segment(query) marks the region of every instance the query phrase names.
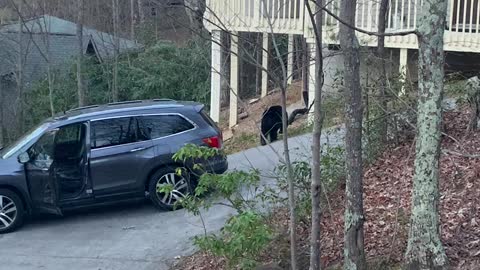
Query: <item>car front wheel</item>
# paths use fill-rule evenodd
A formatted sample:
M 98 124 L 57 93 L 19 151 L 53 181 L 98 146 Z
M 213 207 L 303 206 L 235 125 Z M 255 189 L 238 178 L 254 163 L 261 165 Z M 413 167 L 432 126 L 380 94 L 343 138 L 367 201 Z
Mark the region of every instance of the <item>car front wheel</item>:
M 178 175 L 173 167 L 166 167 L 158 170 L 151 178 L 149 184 L 149 190 L 150 198 L 156 207 L 162 210 L 172 211 L 181 208 L 181 204 L 179 202 L 184 198 L 191 193 L 191 189 L 190 178 L 188 174 Z
M 0 189 L 0 234 L 11 232 L 18 228 L 23 224 L 24 216 L 24 206 L 19 196 L 14 192 L 10 190 L 6 189 Z

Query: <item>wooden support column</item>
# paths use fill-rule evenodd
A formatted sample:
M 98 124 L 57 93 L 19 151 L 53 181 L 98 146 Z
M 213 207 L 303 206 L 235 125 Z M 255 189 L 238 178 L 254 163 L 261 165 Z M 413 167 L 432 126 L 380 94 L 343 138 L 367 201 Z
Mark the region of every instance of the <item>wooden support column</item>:
M 213 120 L 218 123 L 220 122 L 220 111 L 221 101 L 222 71 L 221 56 L 222 52 L 221 43 L 221 30 L 212 30 L 212 52 L 211 75 L 211 92 L 210 111 L 210 115 Z
M 408 72 L 407 74 L 408 62 L 408 49 L 402 49 L 404 48 L 400 49 L 400 53 L 399 70 L 401 80 L 402 84 L 402 87 L 400 95 L 404 95 L 405 93 L 405 83 L 407 82 L 407 78 Z
M 230 128 L 237 125 L 238 119 L 238 75 L 239 77 L 238 70 L 239 63 L 238 60 L 238 32 L 232 32 L 231 39 L 231 47 L 230 51 L 231 51 L 230 57 L 231 61 L 230 84 L 230 107 L 229 124 Z
M 269 54 L 268 56 L 269 44 L 269 37 L 268 33 L 263 33 L 262 57 L 262 80 L 261 93 L 261 97 L 263 97 L 267 96 L 268 92 L 268 73 L 265 71 L 269 69 L 268 68 Z
M 287 83 L 290 85 L 292 83 L 293 79 L 293 75 L 294 55 L 294 50 L 295 52 L 294 43 L 294 35 L 290 34 L 289 36 L 288 34 L 288 52 L 287 71 Z
M 308 60 L 309 72 L 309 77 L 308 75 L 309 81 L 309 103 L 308 107 L 311 107 L 311 109 L 308 116 L 308 121 L 309 123 L 313 123 L 314 111 L 314 107 L 310 105 L 315 101 L 315 97 L 316 77 L 316 43 L 314 42 L 310 43 L 310 41 L 307 46 L 308 46 L 309 56 Z

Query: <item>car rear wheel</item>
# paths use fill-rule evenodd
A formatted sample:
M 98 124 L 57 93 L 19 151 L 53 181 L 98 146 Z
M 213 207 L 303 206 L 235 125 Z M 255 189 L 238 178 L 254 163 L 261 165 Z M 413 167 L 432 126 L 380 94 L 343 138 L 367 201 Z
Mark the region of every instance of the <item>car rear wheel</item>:
M 184 198 L 192 192 L 189 175 L 185 173 L 181 175 L 178 175 L 173 167 L 166 167 L 158 170 L 151 178 L 149 184 L 149 190 L 150 198 L 156 207 L 162 210 L 172 211 L 181 208 L 181 204 L 178 203 Z
M 14 192 L 10 190 L 6 189 L 0 189 L 0 234 L 11 232 L 13 231 L 22 225 L 24 220 L 24 206 L 19 196 Z

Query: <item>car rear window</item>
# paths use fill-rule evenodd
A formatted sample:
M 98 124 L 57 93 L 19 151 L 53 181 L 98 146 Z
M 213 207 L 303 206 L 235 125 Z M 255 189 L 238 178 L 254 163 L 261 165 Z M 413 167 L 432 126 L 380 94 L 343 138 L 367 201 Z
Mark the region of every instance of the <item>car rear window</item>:
M 154 115 L 150 116 L 141 116 L 142 126 L 142 133 L 151 139 L 155 139 L 172 135 L 187 131 L 196 127 L 193 124 L 180 115 Z
M 218 126 L 204 110 L 203 109 L 200 113 L 200 114 L 205 121 L 211 126 L 218 129 Z

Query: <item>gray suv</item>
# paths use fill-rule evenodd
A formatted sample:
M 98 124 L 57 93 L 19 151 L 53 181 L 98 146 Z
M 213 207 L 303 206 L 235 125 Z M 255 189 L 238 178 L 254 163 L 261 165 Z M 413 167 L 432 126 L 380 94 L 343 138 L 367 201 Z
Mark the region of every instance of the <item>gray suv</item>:
M 175 163 L 172 159 L 173 154 L 186 144 L 190 143 L 220 149 L 222 145 L 222 134 L 218 127 L 203 110 L 203 105 L 191 102 L 178 102 L 170 100 L 154 100 L 115 103 L 106 105 L 85 107 L 73 110 L 44 122 L 10 146 L 0 151 L 0 233 L 10 232 L 22 225 L 25 217 L 37 213 L 47 213 L 60 214 L 64 211 L 131 200 L 141 200 L 148 196 L 156 207 L 167 210 L 173 210 L 176 202 L 191 191 L 197 178 L 194 173 L 186 172 L 184 176 L 176 174 L 176 168 L 189 165 Z M 227 170 L 228 164 L 226 158 L 222 153 L 215 157 L 202 162 L 208 163 L 209 172 L 221 174 Z M 169 192 L 157 187 L 166 184 L 173 185 L 173 190 Z

